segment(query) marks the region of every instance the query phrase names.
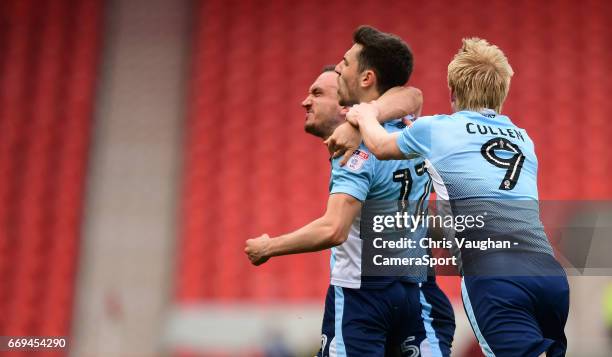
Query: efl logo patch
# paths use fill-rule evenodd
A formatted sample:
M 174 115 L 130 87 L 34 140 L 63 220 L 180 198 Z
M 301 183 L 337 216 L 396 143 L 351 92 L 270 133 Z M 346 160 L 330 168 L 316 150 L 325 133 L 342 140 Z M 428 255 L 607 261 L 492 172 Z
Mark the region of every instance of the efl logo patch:
M 368 159 L 369 158 L 369 154 L 365 152 L 356 149 L 346 165 L 348 169 L 355 171 L 360 170 Z

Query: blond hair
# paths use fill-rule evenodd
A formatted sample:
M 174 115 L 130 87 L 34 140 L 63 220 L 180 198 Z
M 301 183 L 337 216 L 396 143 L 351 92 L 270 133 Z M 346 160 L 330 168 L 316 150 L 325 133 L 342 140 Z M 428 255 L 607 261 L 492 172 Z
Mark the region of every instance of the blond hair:
M 501 112 L 502 105 L 509 91 L 511 77 L 514 73 L 505 55 L 497 46 L 489 44 L 486 40 L 478 38 L 463 39 L 463 46 L 448 65 L 448 85 L 455 95 L 455 106 L 457 110 L 469 110 L 478 111 L 486 108 L 493 109 L 497 112 Z

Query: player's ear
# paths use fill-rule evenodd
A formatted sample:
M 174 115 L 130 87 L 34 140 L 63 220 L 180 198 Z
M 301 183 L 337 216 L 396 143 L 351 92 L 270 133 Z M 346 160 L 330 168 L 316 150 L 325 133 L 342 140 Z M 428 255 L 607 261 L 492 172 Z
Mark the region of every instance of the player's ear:
M 361 75 L 360 85 L 365 89 L 376 85 L 376 76 L 373 70 L 369 70 L 364 70 Z
M 451 103 L 454 103 L 456 100 L 456 95 L 454 89 L 450 88 L 449 87 L 450 93 L 450 99 Z
M 454 112 L 458 111 L 456 100 L 457 100 L 457 97 L 455 92 L 454 89 L 450 88 L 449 87 L 450 93 L 450 102 L 453 113 Z

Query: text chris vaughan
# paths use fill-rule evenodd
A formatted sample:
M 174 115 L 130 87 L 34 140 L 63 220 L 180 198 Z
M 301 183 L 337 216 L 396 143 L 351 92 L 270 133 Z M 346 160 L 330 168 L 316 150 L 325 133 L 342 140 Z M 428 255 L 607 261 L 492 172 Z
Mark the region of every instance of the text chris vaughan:
M 417 248 L 444 249 L 450 249 L 454 246 L 460 249 L 476 249 L 480 250 L 497 249 L 508 249 L 512 247 L 512 243 L 507 240 L 495 240 L 488 238 L 485 240 L 471 240 L 464 238 L 455 238 L 450 240 L 446 238 L 443 238 L 438 240 L 426 237 L 418 240 L 419 241 L 409 238 L 404 238 L 397 240 L 385 240 L 381 237 L 373 239 L 373 247 L 377 249 L 413 249 Z

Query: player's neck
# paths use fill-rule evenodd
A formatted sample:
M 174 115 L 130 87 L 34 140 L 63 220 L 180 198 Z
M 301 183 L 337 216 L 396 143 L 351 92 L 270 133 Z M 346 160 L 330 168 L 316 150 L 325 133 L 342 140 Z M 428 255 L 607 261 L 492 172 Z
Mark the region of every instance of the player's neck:
M 330 127 L 330 130 L 319 137 L 324 141 L 326 140 L 334 133 L 335 129 L 342 123 L 338 123 L 338 124 L 332 127 Z
M 370 88 L 370 89 L 362 93 L 359 98 L 360 103 L 367 103 L 376 100 L 381 96 L 376 89 L 372 88 Z

